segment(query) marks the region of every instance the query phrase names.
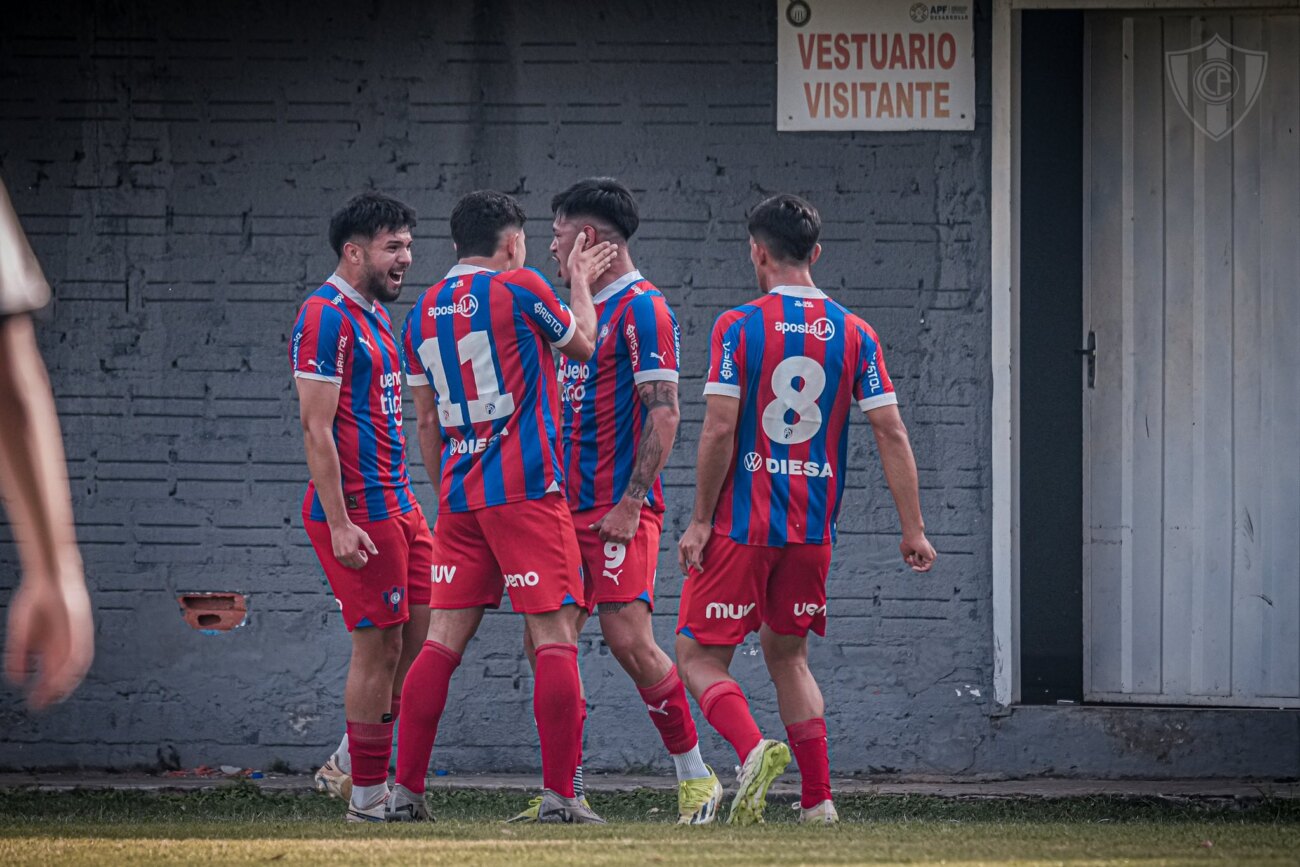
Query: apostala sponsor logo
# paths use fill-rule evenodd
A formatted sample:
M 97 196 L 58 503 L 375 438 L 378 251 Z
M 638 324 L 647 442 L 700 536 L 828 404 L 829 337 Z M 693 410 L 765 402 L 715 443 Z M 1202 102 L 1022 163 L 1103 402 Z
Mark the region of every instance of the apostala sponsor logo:
M 800 323 L 781 321 L 775 322 L 774 329 L 779 333 L 796 333 L 805 334 L 816 338 L 824 342 L 834 337 L 835 333 L 835 326 L 831 321 L 823 317 L 817 319 L 810 323 Z
M 468 318 L 473 316 L 479 310 L 479 303 L 477 297 L 470 295 L 465 295 L 453 304 L 429 307 L 426 315 L 430 317 L 443 316 L 449 316 L 457 313 Z

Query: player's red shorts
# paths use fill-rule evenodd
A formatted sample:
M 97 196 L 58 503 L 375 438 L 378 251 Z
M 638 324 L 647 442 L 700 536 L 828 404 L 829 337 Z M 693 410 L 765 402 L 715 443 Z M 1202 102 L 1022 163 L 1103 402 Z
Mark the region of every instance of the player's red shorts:
M 662 515 L 649 508 L 642 508 L 636 534 L 629 545 L 604 542 L 590 526 L 605 516 L 613 506 L 604 506 L 571 514 L 583 563 L 585 600 L 590 610 L 602 603 L 630 602 L 643 599 L 652 611 L 654 607 L 654 589 L 663 519 Z
M 346 567 L 334 557 L 330 531 L 326 522 L 304 518 L 305 528 L 343 615 L 345 626 L 349 632 L 359 627 L 389 627 L 404 623 L 409 619 L 409 605 L 429 605 L 433 542 L 422 509 L 418 505 L 412 511 L 380 521 L 355 521 L 356 525 L 367 533 L 378 550 L 378 554 L 369 554 L 366 565 L 358 570 Z
M 437 609 L 459 609 L 483 606 L 498 608 L 504 591 L 508 591 L 513 609 L 520 613 L 542 613 L 556 610 L 567 604 L 583 604 L 579 551 L 567 502 L 561 494 L 552 494 L 539 498 L 463 512 L 441 511 L 435 527 L 431 607 Z
M 764 624 L 778 634 L 806 636 L 810 629 L 824 637 L 826 620 L 826 580 L 831 557 L 830 544 L 794 544 L 781 547 L 750 546 L 714 532 L 702 553 L 703 571 L 692 569 L 684 583 L 679 609 L 677 632 L 706 645 L 737 645 Z

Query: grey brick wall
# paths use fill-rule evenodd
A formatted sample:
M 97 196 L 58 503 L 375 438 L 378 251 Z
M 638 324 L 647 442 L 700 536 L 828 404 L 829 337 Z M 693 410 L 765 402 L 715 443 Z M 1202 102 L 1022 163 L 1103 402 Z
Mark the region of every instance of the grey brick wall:
M 830 584 L 832 624 L 811 654 L 826 695 L 836 771 L 1045 771 L 1068 725 L 992 719 L 989 485 L 989 4 L 977 4 L 978 125 L 974 133 L 778 134 L 774 130 L 775 12 L 772 2 L 612 2 L 579 14 L 572 3 L 275 4 L 237 2 L 202 8 L 88 2 L 27 7 L 0 32 L 0 166 L 57 293 L 41 335 L 65 429 L 79 531 L 97 611 L 97 661 L 84 687 L 64 707 L 34 719 L 7 702 L 0 712 L 0 765 L 315 764 L 340 734 L 347 638 L 302 530 L 298 507 L 306 474 L 285 350 L 297 304 L 333 267 L 324 233 L 329 212 L 354 191 L 372 186 L 407 198 L 421 213 L 407 298 L 391 307 L 399 322 L 418 287 L 437 281 L 453 259 L 445 217 L 461 193 L 488 186 L 515 193 L 533 216 L 531 262 L 548 272 L 549 196 L 582 175 L 613 173 L 636 189 L 645 217 L 632 249 L 641 269 L 666 292 L 684 327 L 683 430 L 667 473 L 671 503 L 661 560 L 657 636 L 670 648 L 680 583 L 670 549 L 689 512 L 708 328 L 718 312 L 753 295 L 743 212 L 767 192 L 798 191 L 819 204 L 826 224 L 818 282 L 872 322 L 881 335 L 919 461 L 925 517 L 942 558 L 933 573 L 915 577 L 898 562 L 896 521 L 866 424 L 853 426 L 850 479 Z M 434 765 L 458 771 L 537 767 L 530 680 L 513 614 L 490 614 L 456 678 Z M 587 761 L 592 768 L 670 767 L 633 689 L 590 624 L 580 643 L 590 704 Z M 251 599 L 248 625 L 228 635 L 205 636 L 183 625 L 175 596 L 193 590 L 241 591 Z M 765 730 L 781 731 L 756 644 L 741 649 L 736 667 Z M 729 767 L 729 749 L 702 724 L 707 759 Z M 419 459 L 411 462 L 419 496 L 434 510 Z M 11 586 L 17 558 L 2 544 L 0 570 Z

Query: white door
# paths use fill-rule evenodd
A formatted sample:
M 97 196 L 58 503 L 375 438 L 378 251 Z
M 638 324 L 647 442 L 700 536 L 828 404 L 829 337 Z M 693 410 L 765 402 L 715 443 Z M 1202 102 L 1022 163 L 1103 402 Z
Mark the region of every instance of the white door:
M 1085 55 L 1085 326 L 1096 338 L 1094 382 L 1084 382 L 1084 468 L 1085 696 L 1092 701 L 1276 707 L 1300 707 L 1300 14 L 1098 14 L 1088 19 Z

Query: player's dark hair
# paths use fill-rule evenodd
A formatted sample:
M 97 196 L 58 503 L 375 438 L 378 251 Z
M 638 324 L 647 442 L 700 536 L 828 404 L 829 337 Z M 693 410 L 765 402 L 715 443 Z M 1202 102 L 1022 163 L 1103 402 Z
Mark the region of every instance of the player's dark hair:
M 500 242 L 502 231 L 509 228 L 523 228 L 526 218 L 523 209 L 512 196 L 496 191 L 482 190 L 469 193 L 459 200 L 451 213 L 450 224 L 452 239 L 456 247 L 458 257 L 489 257 L 494 255 Z
M 331 219 L 329 229 L 329 241 L 336 255 L 341 256 L 343 245 L 355 236 L 371 240 L 382 231 L 398 232 L 404 229 L 413 229 L 417 223 L 416 214 L 413 208 L 394 198 L 378 192 L 369 191 L 353 196 Z
M 566 190 L 553 197 L 551 205 L 554 214 L 565 218 L 592 217 L 611 225 L 625 240 L 632 237 L 639 225 L 639 209 L 631 191 L 616 179 L 608 177 L 595 177 L 579 181 Z
M 748 231 L 751 237 L 765 246 L 779 259 L 786 262 L 807 262 L 820 236 L 821 221 L 818 211 L 810 202 L 791 194 L 779 194 L 762 201 L 750 213 L 748 219 Z

